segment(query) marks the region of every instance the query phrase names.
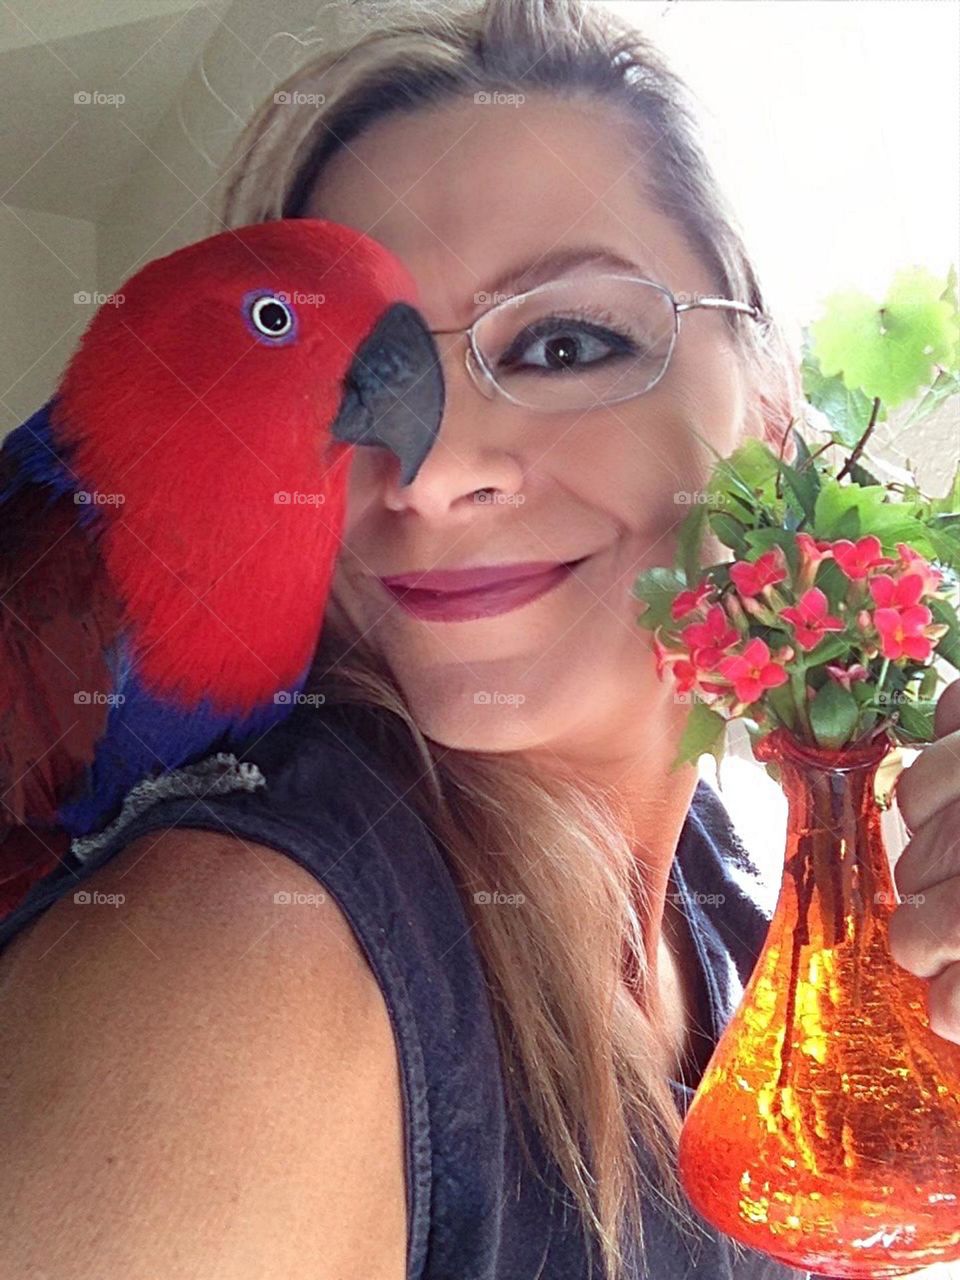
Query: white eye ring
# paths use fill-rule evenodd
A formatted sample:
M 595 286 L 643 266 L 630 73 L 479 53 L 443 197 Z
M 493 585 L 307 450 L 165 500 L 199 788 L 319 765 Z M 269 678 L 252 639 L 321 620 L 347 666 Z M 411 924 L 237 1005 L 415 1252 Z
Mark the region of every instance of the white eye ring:
M 250 312 L 251 320 L 257 331 L 269 338 L 281 338 L 289 334 L 293 327 L 293 314 L 285 301 L 275 295 L 262 295 L 253 302 Z M 282 314 L 278 315 L 274 309 L 279 309 Z M 266 315 L 263 314 L 270 308 Z

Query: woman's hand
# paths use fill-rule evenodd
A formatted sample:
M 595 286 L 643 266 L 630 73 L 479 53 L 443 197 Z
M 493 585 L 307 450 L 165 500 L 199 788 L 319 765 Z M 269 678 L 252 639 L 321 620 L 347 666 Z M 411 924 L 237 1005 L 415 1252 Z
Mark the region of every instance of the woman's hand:
M 889 918 L 889 942 L 894 961 L 915 975 L 930 979 L 927 996 L 931 1029 L 944 1038 L 960 1044 L 960 678 L 944 689 L 935 709 L 934 742 L 924 747 L 912 764 L 903 770 L 896 781 L 895 796 L 911 838 L 894 866 L 894 881 L 902 901 Z

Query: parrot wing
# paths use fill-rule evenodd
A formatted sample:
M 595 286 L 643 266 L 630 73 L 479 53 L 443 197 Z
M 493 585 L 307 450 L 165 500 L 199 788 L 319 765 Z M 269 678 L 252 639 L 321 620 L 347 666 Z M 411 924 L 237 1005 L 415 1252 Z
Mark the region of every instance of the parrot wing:
M 114 680 L 109 661 L 120 629 L 121 611 L 93 539 L 85 530 L 72 497 L 24 479 L 11 450 L 0 450 L 0 910 L 15 884 L 22 887 L 25 873 L 45 861 L 34 880 L 56 862 L 57 852 L 43 833 L 56 828 L 59 805 L 83 785 L 99 739 L 104 732 Z

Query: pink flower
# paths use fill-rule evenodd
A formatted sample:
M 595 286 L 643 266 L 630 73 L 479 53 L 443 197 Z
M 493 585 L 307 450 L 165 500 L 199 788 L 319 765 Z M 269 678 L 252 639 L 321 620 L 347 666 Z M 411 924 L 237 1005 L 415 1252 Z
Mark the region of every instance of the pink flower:
M 881 651 L 884 657 L 893 660 L 906 656 L 920 662 L 927 660 L 932 652 L 932 640 L 924 633 L 924 629 L 932 620 L 932 613 L 926 606 L 916 605 L 901 609 L 881 607 L 875 610 L 874 623 L 881 638 Z
M 924 579 L 921 573 L 909 572 L 896 580 L 887 574 L 878 574 L 870 581 L 869 588 L 876 604 L 885 608 L 903 609 L 916 606 L 924 592 Z
M 669 649 L 660 641 L 658 628 L 653 637 L 653 644 L 658 678 L 663 678 L 667 668 L 671 667 L 679 692 L 687 692 L 698 683 L 701 672 L 697 659 L 698 650 L 692 653 L 685 649 Z
M 674 664 L 673 672 L 677 689 L 680 693 L 689 691 L 697 684 L 698 670 L 695 664 L 686 659 L 681 659 Z
M 703 580 L 695 589 L 681 591 L 674 600 L 671 606 L 671 617 L 675 621 L 700 608 L 714 590 L 713 585 L 707 580 Z
M 762 554 L 755 562 L 743 561 L 733 561 L 728 572 L 741 596 L 749 598 L 757 595 L 766 587 L 781 581 L 788 575 L 783 562 L 783 554 L 779 545 Z
M 812 650 L 828 632 L 844 631 L 845 627 L 844 620 L 827 614 L 828 602 L 824 592 L 818 588 L 810 588 L 800 598 L 795 606 L 790 606 L 782 610 L 780 616 L 793 625 L 797 642 L 804 651 Z
M 854 543 L 846 539 L 837 540 L 832 545 L 835 560 L 849 579 L 865 579 L 871 570 L 881 565 L 892 565 L 896 563 L 894 559 L 883 556 L 880 540 L 874 535 L 866 535 Z
M 877 605 L 872 620 L 880 637 L 880 650 L 884 657 L 893 660 L 906 656 L 921 662 L 928 659 L 932 651 L 932 636 L 925 630 L 932 621 L 931 610 L 918 602 L 924 592 L 925 579 L 923 572 L 910 572 L 897 579 L 885 574 L 878 574 L 870 583 L 870 591 Z
M 868 678 L 869 672 L 864 665 L 856 663 L 846 668 L 835 664 L 825 663 L 826 671 L 845 688 L 849 691 L 852 682 Z
M 811 535 L 801 532 L 796 535 L 797 546 L 800 554 L 798 571 L 795 587 L 796 593 L 802 593 L 813 585 L 820 563 L 833 557 L 832 542 L 815 540 Z
M 822 560 L 832 557 L 832 542 L 816 540 L 810 535 L 804 532 L 799 532 L 796 536 L 797 545 L 800 551 L 801 566 L 805 567 L 818 565 Z
M 739 640 L 739 632 L 730 624 L 722 605 L 714 604 L 709 607 L 705 621 L 688 625 L 681 633 L 681 638 L 691 652 L 691 657 L 698 667 L 711 669 L 729 648 Z
M 942 573 L 934 567 L 919 553 L 904 543 L 898 542 L 897 546 L 900 564 L 905 573 L 919 573 L 924 583 L 922 594 L 932 594 L 937 591 L 942 581 Z
M 740 702 L 749 704 L 760 698 L 765 690 L 781 685 L 787 681 L 788 675 L 783 666 L 771 660 L 768 647 L 762 639 L 754 638 L 748 642 L 741 654 L 723 658 L 718 665 L 718 671 L 733 682 L 735 693 Z

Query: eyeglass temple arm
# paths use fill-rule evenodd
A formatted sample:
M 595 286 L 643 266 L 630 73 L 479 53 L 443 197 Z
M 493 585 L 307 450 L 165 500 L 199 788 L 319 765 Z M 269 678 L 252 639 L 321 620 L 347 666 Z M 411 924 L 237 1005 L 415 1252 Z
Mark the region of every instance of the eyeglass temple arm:
M 719 298 L 702 298 L 697 301 L 676 303 L 676 311 L 679 313 L 699 308 L 722 309 L 733 309 L 750 315 L 756 319 L 763 318 L 763 311 L 752 305 Z

